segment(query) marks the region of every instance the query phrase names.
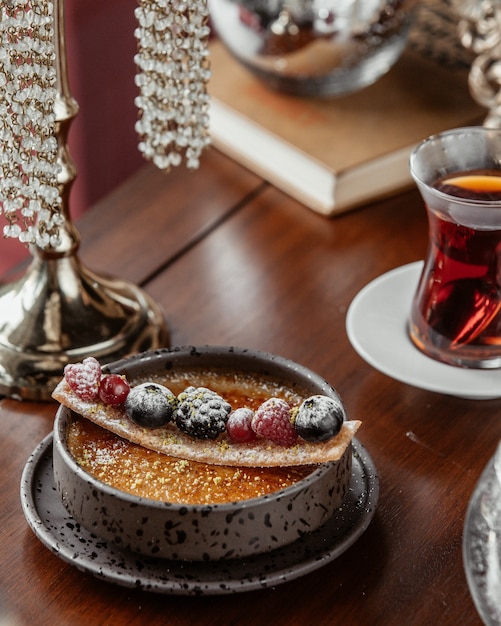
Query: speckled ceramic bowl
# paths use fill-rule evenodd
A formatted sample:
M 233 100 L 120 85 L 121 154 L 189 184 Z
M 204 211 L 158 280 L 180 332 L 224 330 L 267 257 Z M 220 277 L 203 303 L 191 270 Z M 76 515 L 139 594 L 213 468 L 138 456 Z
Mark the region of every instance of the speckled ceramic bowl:
M 75 415 L 65 407 L 60 407 L 56 416 L 54 430 L 53 459 L 56 488 L 67 510 L 82 526 L 96 535 L 121 547 L 143 555 L 179 560 L 220 560 L 267 552 L 293 542 L 299 537 L 320 527 L 342 503 L 351 478 L 352 452 L 350 445 L 340 461 L 319 466 L 303 479 L 287 488 L 259 498 L 215 505 L 186 505 L 155 501 L 131 495 L 104 484 L 80 468 L 68 448 L 67 431 Z M 147 378 L 169 370 L 218 369 L 225 371 L 251 373 L 256 376 L 272 377 L 293 389 L 304 389 L 309 395 L 320 394 L 337 397 L 336 391 L 322 378 L 306 368 L 280 357 L 256 351 L 225 347 L 188 347 L 162 350 L 144 354 L 117 362 L 107 367 L 110 371 L 124 373 L 129 380 Z

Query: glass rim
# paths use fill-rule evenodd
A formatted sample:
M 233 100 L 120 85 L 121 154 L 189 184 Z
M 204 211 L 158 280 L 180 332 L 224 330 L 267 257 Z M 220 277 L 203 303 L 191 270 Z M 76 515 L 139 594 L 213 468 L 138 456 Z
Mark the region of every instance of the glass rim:
M 437 189 L 423 179 L 415 170 L 414 164 L 419 152 L 428 145 L 432 143 L 436 143 L 448 137 L 456 135 L 498 135 L 501 142 L 501 129 L 484 127 L 485 126 L 468 126 L 450 129 L 433 134 L 429 136 L 417 144 L 410 153 L 409 160 L 409 167 L 411 175 L 417 185 L 425 187 L 431 193 L 437 197 L 460 205 L 496 208 L 501 208 L 501 200 L 490 200 L 468 199 L 459 197 Z M 500 164 L 499 168 L 492 167 L 499 170 L 501 178 L 501 145 L 500 147 Z

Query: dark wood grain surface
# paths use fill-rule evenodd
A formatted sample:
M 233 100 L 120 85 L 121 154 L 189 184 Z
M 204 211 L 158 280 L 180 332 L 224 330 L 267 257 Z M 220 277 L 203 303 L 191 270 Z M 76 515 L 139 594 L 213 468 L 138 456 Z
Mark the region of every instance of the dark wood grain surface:
M 139 283 L 165 308 L 173 344 L 229 344 L 264 349 L 296 360 L 326 377 L 340 391 L 351 417 L 364 420 L 358 437 L 374 460 L 381 480 L 378 510 L 368 530 L 341 557 L 303 577 L 272 588 L 235 595 L 198 597 L 166 596 L 128 589 L 104 582 L 65 563 L 38 541 L 28 526 L 21 509 L 19 486 L 22 470 L 31 451 L 51 429 L 56 406 L 1 400 L 0 423 L 2 427 L 0 533 L 0 603 L 17 625 L 162 624 L 176 625 L 323 626 L 482 625 L 466 584 L 462 555 L 462 532 L 467 505 L 477 481 L 501 436 L 501 400 L 471 401 L 423 391 L 392 380 L 368 366 L 351 348 L 345 332 L 346 312 L 354 296 L 370 280 L 392 268 L 424 257 L 428 225 L 418 192 L 413 190 L 327 221 L 294 201 L 215 151 L 211 151 L 197 174 L 177 171 L 166 176 L 148 166 L 79 221 L 82 260 L 93 268 Z

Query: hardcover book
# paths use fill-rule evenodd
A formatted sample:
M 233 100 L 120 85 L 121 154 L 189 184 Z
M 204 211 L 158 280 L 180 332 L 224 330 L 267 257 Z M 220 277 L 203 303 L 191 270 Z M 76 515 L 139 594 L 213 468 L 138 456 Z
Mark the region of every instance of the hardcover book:
M 470 96 L 468 88 L 468 71 L 463 68 L 442 67 L 438 63 L 409 50 L 386 75 L 374 84 L 358 92 L 338 98 L 301 98 L 273 91 L 231 56 L 220 41 L 216 40 L 211 44 L 212 76 L 208 86 L 211 97 L 210 130 L 213 145 L 257 174 L 314 210 L 328 216 L 359 206 L 409 187 L 412 183 L 408 163 L 410 153 L 417 143 L 432 134 L 454 127 L 480 124 L 486 113 Z

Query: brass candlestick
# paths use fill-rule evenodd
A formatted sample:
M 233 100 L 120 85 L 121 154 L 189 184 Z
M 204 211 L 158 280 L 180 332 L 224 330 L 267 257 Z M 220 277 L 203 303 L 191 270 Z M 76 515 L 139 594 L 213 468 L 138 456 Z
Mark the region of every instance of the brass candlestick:
M 64 0 L 53 0 L 56 56 L 57 96 L 54 107 L 56 118 L 56 134 L 58 145 L 58 161 L 61 167 L 58 182 L 62 199 L 62 212 L 65 223 L 60 227 L 61 239 L 58 246 L 48 249 L 32 246 L 33 259 L 23 278 L 0 287 L 0 393 L 17 399 L 48 400 L 67 363 L 80 361 L 91 355 L 105 363 L 135 352 L 167 345 L 168 333 L 163 313 L 147 294 L 137 287 L 122 280 L 98 275 L 85 267 L 78 258 L 79 236 L 70 218 L 69 207 L 69 193 L 77 173 L 68 151 L 67 138 L 71 123 L 78 111 L 78 105 L 70 94 L 67 69 L 64 30 Z

